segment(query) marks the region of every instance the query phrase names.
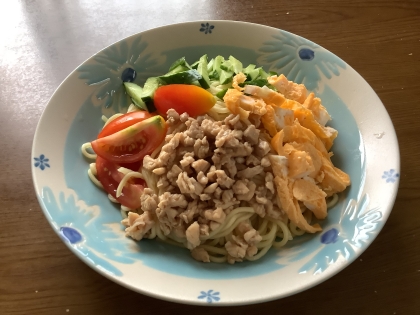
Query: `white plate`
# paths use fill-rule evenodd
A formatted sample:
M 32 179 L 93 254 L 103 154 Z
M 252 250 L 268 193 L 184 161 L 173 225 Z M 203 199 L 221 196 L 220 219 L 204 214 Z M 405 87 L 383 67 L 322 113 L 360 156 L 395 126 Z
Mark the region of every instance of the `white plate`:
M 387 220 L 395 200 L 399 179 L 399 150 L 394 128 L 386 111 L 379 98 L 365 80 L 340 58 L 312 42 L 293 34 L 267 26 L 231 21 L 206 21 L 184 23 L 157 28 L 134 35 L 108 47 L 89 59 L 68 76 L 53 95 L 42 116 L 35 135 L 32 153 L 32 170 L 35 189 L 42 208 L 51 225 L 76 255 L 99 273 L 124 286 L 144 294 L 180 303 L 232 305 L 262 302 L 287 296 L 309 288 L 333 276 L 357 258 L 375 238 Z M 124 237 L 120 214 L 109 201 L 104 192 L 95 187 L 87 177 L 88 162 L 80 154 L 80 145 L 95 138 L 102 125 L 100 118 L 124 109 L 127 99 L 122 89 L 121 74 L 128 67 L 135 69 L 138 75 L 135 82 L 142 83 L 147 77 L 165 73 L 172 62 L 184 55 L 191 63 L 206 53 L 211 57 L 218 55 L 234 56 L 245 64 L 252 63 L 283 73 L 291 80 L 304 84 L 321 98 L 333 119 L 330 125 L 340 132 L 332 150 L 336 153 L 332 161 L 350 175 L 353 184 L 340 196 L 340 202 L 329 212 L 328 218 L 322 223 L 323 233 L 297 238 L 282 250 L 272 250 L 260 261 L 234 264 L 205 264 L 194 261 L 188 251 L 151 240 L 136 242 Z

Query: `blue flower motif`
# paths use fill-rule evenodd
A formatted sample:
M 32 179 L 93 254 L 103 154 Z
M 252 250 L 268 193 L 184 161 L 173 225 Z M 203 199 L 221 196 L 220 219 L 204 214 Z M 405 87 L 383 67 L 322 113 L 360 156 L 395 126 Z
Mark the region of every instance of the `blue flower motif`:
M 49 161 L 49 159 L 45 158 L 45 157 L 42 153 L 39 158 L 34 158 L 35 162 L 34 165 L 35 167 L 39 167 L 42 171 L 43 170 L 47 167 L 50 168 Z
M 382 216 L 382 214 L 377 207 L 366 212 L 369 202 L 369 198 L 366 193 L 363 198 L 357 202 L 353 199 L 350 200 L 341 216 L 338 224 L 325 229 L 326 230 L 320 237 L 320 241 L 324 245 L 320 246 L 316 238 L 320 236 L 308 235 L 301 237 L 299 241 L 291 245 L 290 258 L 281 259 L 279 263 L 285 263 L 297 261 L 312 255 L 312 257 L 299 269 L 299 273 L 306 273 L 313 270 L 313 274 L 318 274 L 324 271 L 341 257 L 343 257 L 347 260 L 356 254 L 355 249 L 362 247 L 362 243 L 367 241 L 375 232 Z
M 303 60 L 309 61 L 313 60 L 315 56 L 315 52 L 311 49 L 307 48 L 301 48 L 298 53 L 300 58 Z
M 129 98 L 123 87 L 123 81 L 132 81 L 137 78 L 141 82 L 154 75 L 153 69 L 158 63 L 149 53 L 145 53 L 148 44 L 142 40 L 141 36 L 137 36 L 130 45 L 127 39 L 105 49 L 93 58 L 94 62 L 91 61 L 81 66 L 77 70 L 79 73 L 79 78 L 85 80 L 88 85 L 97 87 L 95 95 L 101 105 L 104 104 L 106 108 L 113 107 L 116 112 L 120 112 L 128 106 L 130 102 Z
M 273 36 L 273 40 L 265 42 L 263 46 L 258 50 L 261 52 L 259 60 L 262 65 L 282 73 L 289 79 L 298 83 L 303 83 L 309 90 L 313 90 L 317 88 L 323 74 L 326 78 L 331 79 L 333 75 L 338 76 L 340 73 L 339 68 L 345 69 L 346 65 L 341 59 L 310 41 L 292 34 L 280 30 L 279 34 Z
M 110 218 L 100 213 L 101 209 L 97 206 L 87 206 L 83 201 L 78 200 L 75 193 L 66 193 L 60 192 L 57 199 L 50 187 L 44 187 L 41 195 L 49 216 L 54 219 L 53 223 L 60 235 L 66 242 L 70 243 L 73 248 L 82 255 L 89 258 L 88 261 L 96 265 L 102 270 L 114 275 L 121 276 L 122 272 L 110 262 L 114 261 L 125 264 L 130 264 L 138 261 L 138 253 L 136 250 L 136 246 L 132 246 L 133 242 L 127 240 L 123 233 L 123 229 L 119 222 L 120 218 L 120 214 L 116 212 L 116 218 Z M 102 237 L 92 237 L 92 231 L 97 231 Z
M 135 70 L 131 68 L 126 68 L 122 73 L 121 78 L 123 82 L 133 82 L 135 80 L 136 76 L 137 75 Z
M 60 228 L 60 232 L 64 240 L 68 241 L 72 244 L 75 244 L 80 242 L 83 238 L 79 231 L 73 228 L 65 226 Z
M 400 176 L 398 172 L 397 172 L 393 169 L 388 170 L 390 171 L 384 171 L 383 175 L 382 176 L 383 179 L 386 179 L 386 183 L 395 183 L 399 177 Z
M 220 300 L 219 294 L 221 294 L 218 292 L 214 292 L 214 290 L 208 290 L 207 292 L 203 291 L 200 292 L 201 295 L 197 297 L 199 298 L 197 299 L 207 299 L 208 304 L 209 303 L 212 303 L 214 299 L 216 302 Z
M 336 243 L 338 239 L 338 236 L 339 232 L 337 229 L 333 228 L 329 230 L 328 230 L 321 235 L 321 243 L 326 244 Z
M 214 29 L 215 26 L 214 25 L 210 25 L 209 23 L 204 24 L 203 22 L 201 25 L 200 32 L 204 32 L 206 34 L 210 33 L 211 34 L 213 29 Z

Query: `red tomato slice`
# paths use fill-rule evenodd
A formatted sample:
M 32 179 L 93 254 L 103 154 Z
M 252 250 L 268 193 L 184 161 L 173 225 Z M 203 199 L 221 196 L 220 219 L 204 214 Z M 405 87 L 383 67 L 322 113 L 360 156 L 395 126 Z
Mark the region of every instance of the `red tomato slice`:
M 130 126 L 134 124 L 154 116 L 154 114 L 150 114 L 149 112 L 145 111 L 134 111 L 136 112 L 131 112 L 123 115 L 115 119 L 105 126 L 100 133 L 99 132 L 98 138 L 102 138 L 117 132 Z
M 117 199 L 116 195 L 116 191 L 120 182 L 124 176 L 122 173 L 118 172 L 119 166 L 98 156 L 96 160 L 97 177 L 103 186 L 106 192 L 110 194 L 116 199 L 123 205 L 131 209 L 136 209 L 140 207 L 141 203 L 140 198 L 145 186 L 145 182 L 140 179 L 133 180 L 128 182 L 124 187 L 121 195 Z
M 195 85 L 171 84 L 172 85 L 161 86 L 155 91 L 154 98 L 154 104 L 156 108 L 161 114 L 166 115 L 166 112 L 171 108 L 175 110 L 180 114 L 185 112 L 194 117 L 205 114 L 207 112 L 213 107 L 216 101 L 215 97 L 211 93 L 204 89 Z
M 157 115 L 132 125 L 111 135 L 96 140 L 91 143 L 93 151 L 99 156 L 107 160 L 118 164 L 127 163 L 134 163 L 142 160 L 144 156 L 150 154 L 161 144 L 165 137 L 166 133 L 166 124 L 164 120 L 161 116 Z
M 142 161 L 137 161 L 139 162 L 129 163 L 121 163 L 120 166 L 137 172 L 141 169 L 140 168 L 142 165 L 143 164 Z

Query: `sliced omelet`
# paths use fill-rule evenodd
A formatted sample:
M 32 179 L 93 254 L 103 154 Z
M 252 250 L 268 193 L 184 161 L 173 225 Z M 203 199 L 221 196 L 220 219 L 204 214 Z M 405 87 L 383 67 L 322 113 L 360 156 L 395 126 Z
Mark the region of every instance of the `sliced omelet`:
M 324 219 L 327 215 L 327 207 L 326 198 L 342 191 L 351 184 L 349 175 L 334 166 L 330 158 L 332 154 L 330 150 L 338 134 L 336 130 L 325 125 L 331 118 L 320 99 L 315 97 L 314 93 L 308 93 L 304 85 L 298 84 L 288 80 L 284 75 L 268 77 L 268 82 L 275 87 L 277 91 L 264 87 L 248 85 L 242 88 L 238 85 L 246 80 L 244 75 L 239 74 L 233 78 L 234 88 L 227 91 L 224 98 L 226 106 L 232 113 L 240 115 L 241 120 L 248 122 L 249 115 L 254 114 L 260 117 L 263 127 L 263 131 L 271 137 L 271 145 L 276 154 L 270 154 L 270 160 L 274 175 L 274 181 L 279 199 L 280 206 L 284 210 L 291 222 L 304 231 L 314 233 L 323 229 L 317 224 L 312 225 L 308 223 L 303 215 L 301 206 L 312 212 L 317 219 Z

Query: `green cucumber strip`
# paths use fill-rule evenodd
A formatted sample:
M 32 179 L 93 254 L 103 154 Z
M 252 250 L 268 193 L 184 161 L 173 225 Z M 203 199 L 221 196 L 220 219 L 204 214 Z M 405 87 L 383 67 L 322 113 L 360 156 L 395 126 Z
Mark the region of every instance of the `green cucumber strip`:
M 223 70 L 228 71 L 230 72 L 233 71 L 232 64 L 230 60 L 226 60 L 221 64 L 220 68 Z
M 187 69 L 191 69 L 191 67 L 187 62 L 185 58 L 186 57 L 181 57 L 181 58 L 177 60 L 170 66 L 169 71 L 170 72 L 176 68 L 181 65 L 182 66 L 186 67 Z
M 221 85 L 225 84 L 231 81 L 234 73 L 230 71 L 221 70 L 220 77 L 220 79 L 219 80 Z
M 146 105 L 153 100 L 154 94 L 156 90 L 161 84 L 161 82 L 159 78 L 157 77 L 149 77 L 146 81 L 144 85 L 143 90 L 141 94 L 141 98 L 144 103 L 146 103 Z
M 258 68 L 251 70 L 247 75 L 247 76 L 249 79 L 249 81 L 255 80 L 260 77 L 260 72 L 259 68 Z
M 269 76 L 274 76 L 272 75 L 278 76 L 278 73 L 274 71 L 269 71 Z
M 155 102 L 151 101 L 147 103 L 146 102 L 147 110 L 148 112 L 152 113 L 156 111 L 157 110 L 155 106 L 154 107 L 154 103 Z
M 269 74 L 263 70 L 264 69 L 260 67 L 259 70 L 260 68 L 260 78 L 265 79 L 269 77 Z
M 202 75 L 196 70 L 194 69 L 190 69 L 192 70 L 188 70 L 172 74 L 167 74 L 163 76 L 158 77 L 160 80 L 166 84 L 192 84 L 196 81 L 198 81 L 202 79 Z
M 248 75 L 251 71 L 255 69 L 256 66 L 254 64 L 250 64 L 245 68 L 243 69 L 243 73 Z
M 135 100 L 136 99 L 131 98 L 133 104 L 141 110 L 148 111 L 148 108 L 146 104 L 140 99 L 141 103 L 137 103 L 139 102 Z
M 207 69 L 208 65 L 207 56 L 206 54 L 199 59 L 199 63 L 197 69 L 198 73 L 203 77 L 199 80 L 200 85 L 205 89 L 211 88 L 210 87 L 210 81 Z
M 243 66 L 241 62 L 237 59 L 232 56 L 229 56 L 229 60 L 231 64 L 231 68 L 234 73 L 237 74 L 243 71 Z
M 173 69 L 166 74 L 164 75 L 172 75 L 177 73 L 186 71 L 190 70 L 190 69 L 183 65 L 179 65 Z
M 147 110 L 146 104 L 143 101 L 141 97 L 143 91 L 142 87 L 141 87 L 134 83 L 130 82 L 124 82 L 124 86 L 127 93 L 131 98 L 134 104 L 139 108 L 143 110 Z
M 222 69 L 220 67 L 221 65 L 224 61 L 224 57 L 219 55 L 215 58 L 213 66 L 213 70 L 216 70 L 218 72 L 219 76 L 220 76 Z
M 141 107 L 142 105 L 139 105 L 133 98 L 132 100 L 134 105 L 138 107 L 139 109 L 147 111 L 151 113 L 155 112 L 156 110 L 155 106 L 154 105 L 153 100 L 150 101 L 146 103 L 142 102 L 143 106 L 145 107 Z
M 219 76 L 220 77 L 218 72 L 216 71 L 218 70 L 214 70 L 210 73 L 209 74 L 209 79 L 215 81 L 219 80 Z
M 267 80 L 268 79 L 260 79 L 262 78 L 250 81 L 246 81 L 244 82 L 239 84 L 240 87 L 244 87 L 246 85 L 253 85 L 261 87 L 266 86 L 270 85 L 269 84 Z
M 198 61 L 194 62 L 191 66 L 191 68 L 197 70 L 197 69 L 199 62 L 200 61 Z
M 214 63 L 214 58 L 212 58 L 208 63 L 207 69 L 208 73 L 212 72 Z
M 223 89 L 223 90 L 217 93 L 216 96 L 217 97 L 222 100 L 223 100 L 223 98 L 226 93 L 228 89 Z

